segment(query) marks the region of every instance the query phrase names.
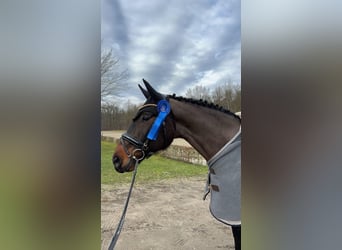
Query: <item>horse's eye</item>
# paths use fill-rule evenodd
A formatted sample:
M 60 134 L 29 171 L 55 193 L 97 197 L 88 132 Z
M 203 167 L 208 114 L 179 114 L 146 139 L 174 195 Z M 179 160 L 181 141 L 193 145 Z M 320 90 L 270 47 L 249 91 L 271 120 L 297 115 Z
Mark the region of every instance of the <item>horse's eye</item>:
M 152 116 L 153 115 L 149 113 L 145 113 L 143 116 L 143 120 L 145 121 L 149 120 Z

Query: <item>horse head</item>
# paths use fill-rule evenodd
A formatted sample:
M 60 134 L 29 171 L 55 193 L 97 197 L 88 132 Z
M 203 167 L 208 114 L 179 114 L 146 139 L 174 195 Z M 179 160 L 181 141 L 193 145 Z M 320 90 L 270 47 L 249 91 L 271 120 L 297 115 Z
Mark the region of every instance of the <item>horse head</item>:
M 143 79 L 146 89 L 146 90 L 139 85 L 139 87 L 146 99 L 145 103 L 139 108 L 128 129 L 122 136 L 113 156 L 112 160 L 115 168 L 120 173 L 133 171 L 135 167 L 135 163 L 140 162 L 147 158 L 157 151 L 167 148 L 173 141 L 175 129 L 175 123 L 172 117 L 171 107 L 166 96 L 156 91 L 147 81 Z

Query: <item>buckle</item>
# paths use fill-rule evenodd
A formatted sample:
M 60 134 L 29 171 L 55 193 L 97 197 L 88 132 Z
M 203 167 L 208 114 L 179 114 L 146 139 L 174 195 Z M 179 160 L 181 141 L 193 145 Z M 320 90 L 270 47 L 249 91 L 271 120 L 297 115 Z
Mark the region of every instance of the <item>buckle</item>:
M 132 158 L 137 161 L 142 161 L 145 157 L 145 153 L 142 149 L 136 148 L 138 149 L 134 149 L 131 154 Z M 142 155 L 138 158 L 135 154 L 138 152 L 142 153 L 140 154 Z

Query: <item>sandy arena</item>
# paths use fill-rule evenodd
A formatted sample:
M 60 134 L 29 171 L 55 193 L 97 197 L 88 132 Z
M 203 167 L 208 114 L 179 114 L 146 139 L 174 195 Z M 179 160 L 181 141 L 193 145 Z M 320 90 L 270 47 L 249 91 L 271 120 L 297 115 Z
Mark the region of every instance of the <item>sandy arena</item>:
M 170 180 L 161 181 L 148 184 L 139 184 L 139 171 L 137 177 L 137 181 L 134 188 L 128 209 L 124 226 L 115 249 L 120 250 L 168 250 L 195 249 L 199 250 L 220 249 L 234 249 L 234 243 L 232 233 L 230 228 L 215 220 L 211 215 L 208 208 L 210 199 L 209 196 L 206 201 L 202 200 L 203 192 L 206 180 L 206 175 L 201 178 L 197 178 Z M 101 249 L 107 249 L 120 218 L 129 188 L 129 184 L 122 186 L 102 185 L 101 196 L 101 237 L 102 245 Z

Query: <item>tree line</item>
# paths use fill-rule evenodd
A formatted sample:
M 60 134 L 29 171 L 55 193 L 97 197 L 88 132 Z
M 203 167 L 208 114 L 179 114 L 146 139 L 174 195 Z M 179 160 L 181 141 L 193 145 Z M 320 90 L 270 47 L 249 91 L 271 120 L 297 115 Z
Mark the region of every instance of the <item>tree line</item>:
M 129 100 L 127 102 L 124 109 L 122 108 L 114 102 L 109 101 L 117 98 L 127 87 L 126 81 L 128 77 L 127 69 L 122 68 L 119 58 L 115 56 L 112 49 L 103 49 L 101 53 L 101 102 L 102 100 L 101 108 L 101 130 L 125 130 L 128 126 L 136 113 L 139 105 L 131 104 Z M 231 83 L 226 83 L 211 90 L 210 88 L 200 85 L 188 89 L 185 97 L 205 100 L 218 105 L 233 112 L 241 111 L 241 89 L 240 85 L 235 85 Z
M 193 87 L 188 89 L 185 97 L 205 100 L 213 103 L 223 107 L 233 112 L 241 111 L 241 90 L 240 85 L 237 85 L 226 83 L 211 90 L 207 87 L 201 85 Z M 126 130 L 132 119 L 136 113 L 138 108 L 140 105 L 131 104 L 128 100 L 125 108 L 120 108 L 117 104 L 113 103 L 103 103 L 101 106 L 101 130 Z
M 231 83 L 225 83 L 225 84 L 218 86 L 211 91 L 210 88 L 200 85 L 188 89 L 186 93 L 186 97 L 205 100 L 211 102 L 220 106 L 233 112 L 237 112 L 241 111 L 241 89 L 240 85 L 236 85 Z

